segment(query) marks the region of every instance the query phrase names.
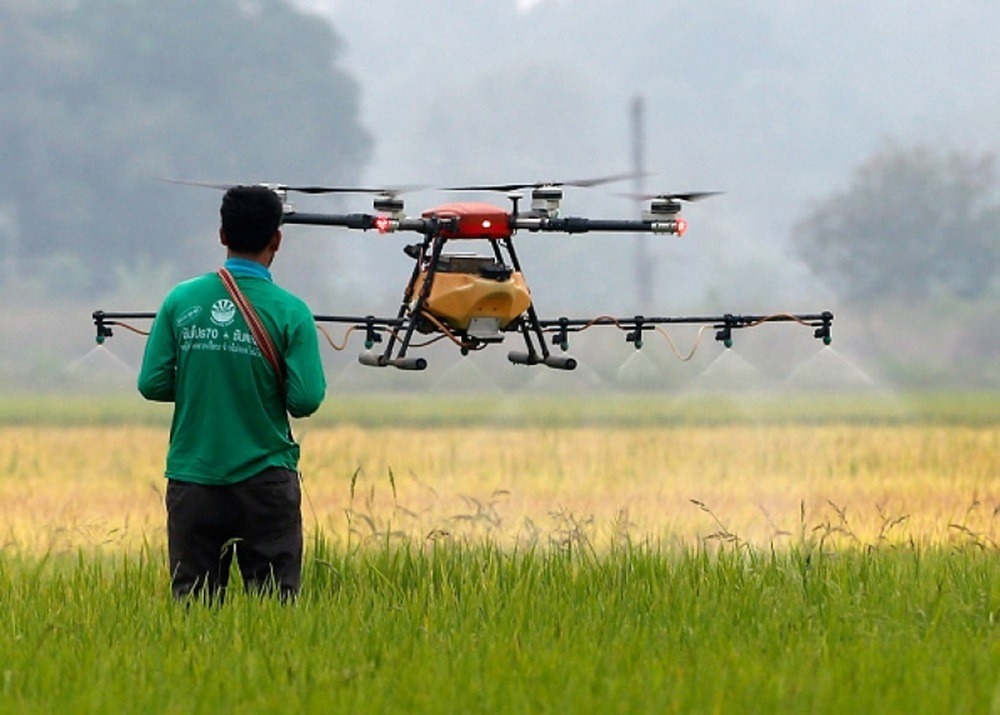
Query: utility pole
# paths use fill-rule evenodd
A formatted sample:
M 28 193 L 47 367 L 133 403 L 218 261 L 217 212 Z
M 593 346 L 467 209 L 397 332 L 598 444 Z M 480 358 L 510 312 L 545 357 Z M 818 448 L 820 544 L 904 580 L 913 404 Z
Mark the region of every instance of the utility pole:
M 15 208 L 8 204 L 0 204 L 0 235 L 3 239 L 4 246 L 2 260 L 2 270 L 0 270 L 0 291 L 10 291 L 17 284 L 18 276 L 18 259 L 20 238 L 16 212 Z
M 643 204 L 645 165 L 645 132 L 644 123 L 645 103 L 642 95 L 636 95 L 631 102 L 631 121 L 633 189 L 637 215 L 641 213 Z M 635 250 L 635 277 L 638 303 L 637 310 L 648 310 L 652 307 L 654 270 L 648 244 L 648 235 L 640 233 L 634 236 Z

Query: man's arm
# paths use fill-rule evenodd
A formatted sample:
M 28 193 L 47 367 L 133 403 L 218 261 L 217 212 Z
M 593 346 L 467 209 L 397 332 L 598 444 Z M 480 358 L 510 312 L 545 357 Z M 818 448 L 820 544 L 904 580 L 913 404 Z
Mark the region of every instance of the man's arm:
M 176 344 L 171 323 L 165 303 L 161 308 L 154 320 L 146 345 L 142 364 L 138 378 L 138 390 L 148 401 L 173 402 L 175 397 L 176 363 Z
M 311 315 L 307 312 L 291 331 L 285 356 L 286 376 L 286 407 L 289 414 L 296 418 L 309 416 L 317 410 L 325 397 L 326 383 L 320 356 L 316 325 Z

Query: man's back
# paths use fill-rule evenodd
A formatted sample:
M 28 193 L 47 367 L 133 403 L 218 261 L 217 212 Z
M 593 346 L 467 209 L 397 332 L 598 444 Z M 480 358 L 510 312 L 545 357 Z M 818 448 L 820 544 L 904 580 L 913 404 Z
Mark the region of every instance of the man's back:
M 234 304 L 219 277 L 212 273 L 181 283 L 167 296 L 150 334 L 138 387 L 147 399 L 175 402 L 166 477 L 209 485 L 239 482 L 271 466 L 296 470 L 299 452 L 289 430 L 287 412 L 298 418 L 316 411 L 325 394 L 325 380 L 319 359 L 315 325 L 308 307 L 299 299 L 272 283 L 266 269 L 235 258 L 226 262 L 244 294 L 255 307 L 286 365 L 286 395 L 282 395 L 273 369 L 262 356 L 241 313 Z

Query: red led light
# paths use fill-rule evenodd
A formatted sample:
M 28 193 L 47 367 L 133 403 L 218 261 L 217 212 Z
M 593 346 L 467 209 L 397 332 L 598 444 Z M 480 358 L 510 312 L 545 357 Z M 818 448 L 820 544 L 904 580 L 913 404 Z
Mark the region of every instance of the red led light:
M 685 219 L 681 218 L 676 218 L 676 235 L 681 236 L 685 233 L 688 227 L 688 223 Z
M 377 231 L 382 234 L 389 233 L 391 226 L 391 219 L 385 216 L 377 216 L 374 221 L 374 225 Z

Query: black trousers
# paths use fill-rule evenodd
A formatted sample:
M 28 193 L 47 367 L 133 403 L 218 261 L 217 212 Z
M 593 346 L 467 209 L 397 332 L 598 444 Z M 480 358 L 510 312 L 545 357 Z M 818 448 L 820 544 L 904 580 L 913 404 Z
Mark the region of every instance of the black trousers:
M 242 482 L 223 486 L 209 486 L 174 480 L 168 480 L 166 496 L 168 544 L 172 591 L 175 597 L 200 596 L 213 601 L 223 599 L 234 556 L 248 592 L 267 594 L 276 591 L 281 598 L 295 597 L 300 587 L 303 544 L 300 483 L 296 471 L 272 467 Z

